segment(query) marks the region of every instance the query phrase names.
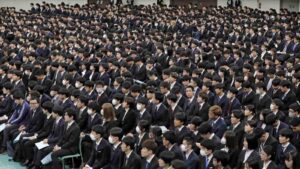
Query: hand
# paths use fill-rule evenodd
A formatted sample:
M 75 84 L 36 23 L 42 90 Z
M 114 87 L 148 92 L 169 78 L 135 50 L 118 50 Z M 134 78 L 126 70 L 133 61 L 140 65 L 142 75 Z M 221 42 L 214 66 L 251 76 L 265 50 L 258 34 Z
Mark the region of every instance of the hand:
M 35 138 L 36 137 L 33 136 L 29 137 L 29 140 L 34 140 Z
M 80 138 L 83 138 L 85 135 L 85 133 L 81 132 L 80 134 Z
M 43 142 L 45 144 L 49 143 L 48 142 L 48 139 L 44 139 Z
M 62 148 L 56 145 L 53 150 L 53 152 L 57 151 L 61 149 Z

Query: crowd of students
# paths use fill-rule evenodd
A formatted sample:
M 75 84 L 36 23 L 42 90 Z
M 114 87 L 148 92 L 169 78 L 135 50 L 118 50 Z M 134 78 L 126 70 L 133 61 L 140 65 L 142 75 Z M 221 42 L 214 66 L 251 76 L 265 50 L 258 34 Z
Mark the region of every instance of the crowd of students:
M 285 10 L 277 11 L 273 10 L 262 11 L 245 7 L 227 8 L 218 7 L 202 8 L 195 6 L 178 7 L 117 5 L 102 7 L 94 5 L 63 5 L 44 4 L 32 4 L 32 9 L 28 11 L 5 8 L 0 8 L 0 78 L 1 96 L 0 109 L 1 153 L 7 153 L 14 160 L 29 168 L 62 168 L 62 157 L 79 153 L 83 157 L 77 159 L 75 166 L 87 169 L 212 169 L 299 169 L 300 103 L 300 35 L 299 31 L 300 21 L 299 14 Z M 50 160 L 44 161 L 49 156 Z

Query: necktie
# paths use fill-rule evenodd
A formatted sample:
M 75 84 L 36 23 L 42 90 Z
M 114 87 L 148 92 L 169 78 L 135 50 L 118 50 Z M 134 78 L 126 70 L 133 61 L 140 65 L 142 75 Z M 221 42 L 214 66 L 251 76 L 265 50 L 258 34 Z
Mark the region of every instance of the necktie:
M 209 161 L 207 160 L 209 160 L 206 156 L 205 159 L 206 160 L 205 163 L 205 169 L 208 169 Z
M 149 169 L 149 162 L 146 162 L 145 167 L 145 169 Z

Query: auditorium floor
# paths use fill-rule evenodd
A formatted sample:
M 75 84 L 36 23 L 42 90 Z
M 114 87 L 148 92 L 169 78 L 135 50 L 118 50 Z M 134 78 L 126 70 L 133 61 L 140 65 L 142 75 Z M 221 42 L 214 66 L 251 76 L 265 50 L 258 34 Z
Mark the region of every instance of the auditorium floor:
M 9 157 L 5 154 L 0 154 L 0 169 L 23 169 L 27 168 L 20 165 L 21 164 L 11 161 L 9 161 Z

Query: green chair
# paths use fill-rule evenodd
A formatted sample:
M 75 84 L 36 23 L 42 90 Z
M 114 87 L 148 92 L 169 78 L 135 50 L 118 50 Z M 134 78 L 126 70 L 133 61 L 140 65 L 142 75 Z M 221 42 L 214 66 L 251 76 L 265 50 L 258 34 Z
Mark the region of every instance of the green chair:
M 81 148 L 81 144 L 82 140 L 80 138 L 79 147 L 79 153 L 78 153 L 71 155 L 67 155 L 59 158 L 59 159 L 62 163 L 63 169 L 67 168 L 65 166 L 65 160 L 70 159 L 72 159 L 72 168 L 74 168 L 74 158 L 76 158 L 80 157 L 82 163 L 83 163 L 82 152 Z

